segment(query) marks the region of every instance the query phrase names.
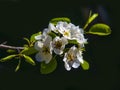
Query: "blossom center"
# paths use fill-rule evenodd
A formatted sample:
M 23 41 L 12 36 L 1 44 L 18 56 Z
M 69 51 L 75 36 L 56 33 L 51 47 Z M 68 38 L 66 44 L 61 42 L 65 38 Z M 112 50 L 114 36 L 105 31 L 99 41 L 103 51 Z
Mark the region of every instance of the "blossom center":
M 54 45 L 56 46 L 54 47 L 60 49 L 62 45 L 62 42 L 60 41 L 56 41 Z
M 64 33 L 63 33 L 65 36 L 69 36 L 70 32 L 69 34 L 69 31 L 64 31 Z
M 68 61 L 73 61 L 75 57 L 72 53 L 70 54 L 68 54 L 67 57 Z
M 46 54 L 49 53 L 50 53 L 49 48 L 45 46 L 43 46 L 43 48 L 42 52 Z

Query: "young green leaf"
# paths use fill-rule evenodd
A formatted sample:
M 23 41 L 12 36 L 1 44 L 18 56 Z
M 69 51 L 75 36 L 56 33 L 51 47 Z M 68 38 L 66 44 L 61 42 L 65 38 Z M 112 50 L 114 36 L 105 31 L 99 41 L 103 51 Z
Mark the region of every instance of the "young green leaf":
M 90 18 L 92 14 L 92 10 L 90 10 L 89 14 L 89 18 Z
M 33 47 L 29 47 L 27 48 L 26 48 L 20 52 L 23 54 L 27 55 L 36 54 L 34 53 L 39 52 Z
M 84 63 L 81 63 L 81 67 L 85 70 L 88 70 L 89 68 L 89 63 L 88 62 L 84 60 Z
M 30 41 L 31 42 L 37 41 L 35 39 L 35 36 L 40 35 L 41 35 L 41 32 L 37 32 L 39 33 L 36 33 L 32 35 L 31 34 Z
M 17 72 L 19 70 L 21 62 L 21 60 L 19 60 L 17 67 L 16 66 L 15 72 Z
M 48 74 L 52 72 L 56 69 L 57 65 L 57 62 L 55 58 L 53 59 L 47 64 L 45 62 L 41 62 L 41 66 L 40 71 L 42 74 Z
M 23 46 L 24 48 L 28 48 L 30 46 L 28 44 L 24 44 Z
M 83 29 L 87 29 L 86 28 L 98 15 L 98 13 L 94 13 L 91 17 L 90 15 L 89 17 L 86 24 L 85 25 Z M 90 14 L 91 16 L 91 11 Z
M 10 55 L 6 57 L 5 57 L 0 60 L 0 62 L 4 62 L 10 60 L 15 57 L 17 56 L 15 55 Z
M 30 40 L 27 38 L 22 38 L 26 41 L 27 41 L 28 44 L 30 44 Z
M 27 38 L 22 38 L 29 43 L 31 41 Z
M 102 36 L 111 34 L 111 30 L 109 26 L 105 24 L 101 23 L 97 23 L 99 24 L 94 24 L 87 33 L 94 34 Z
M 34 60 L 29 56 L 24 55 L 22 56 L 26 59 L 24 60 L 34 66 L 35 64 Z
M 72 21 L 68 18 L 66 17 L 62 17 L 60 18 L 55 18 L 51 19 L 50 23 L 53 23 L 55 25 L 58 23 L 56 22 L 62 21 L 70 23 Z
M 94 13 L 88 20 L 88 23 L 91 23 L 98 15 L 98 13 Z
M 16 51 L 17 50 L 9 49 L 5 52 L 10 53 L 15 53 Z

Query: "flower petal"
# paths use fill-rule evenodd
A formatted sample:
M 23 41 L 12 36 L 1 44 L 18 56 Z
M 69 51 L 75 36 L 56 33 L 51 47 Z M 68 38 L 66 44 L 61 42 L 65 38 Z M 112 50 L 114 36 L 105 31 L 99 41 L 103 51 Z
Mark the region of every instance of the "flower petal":
M 39 50 L 43 47 L 43 43 L 40 41 L 36 41 L 38 42 L 35 42 L 34 48 L 37 50 Z
M 84 61 L 82 57 L 77 59 L 81 62 L 79 63 L 82 63 L 83 65 Z
M 74 63 L 72 65 L 73 68 L 78 68 L 80 66 L 80 62 L 78 61 L 74 61 Z
M 79 50 L 77 54 L 77 58 L 81 64 L 82 63 L 84 62 L 82 54 L 83 53 Z
M 54 31 L 55 33 L 59 33 L 58 32 L 55 26 L 53 25 L 55 24 L 49 23 L 48 28 L 50 30 Z
M 49 54 L 45 54 L 44 57 L 43 55 L 45 63 L 48 64 L 52 59 L 52 54 L 48 53 Z
M 47 28 L 46 27 L 43 31 L 43 35 L 46 36 L 47 36 L 47 35 L 51 30 Z
M 63 45 L 64 45 L 68 44 L 68 40 L 64 37 L 61 38 Z
M 63 52 L 63 50 L 54 48 L 54 52 L 59 55 L 61 55 Z
M 37 53 L 35 56 L 36 61 L 41 62 L 44 60 L 42 59 L 40 53 Z
M 36 37 L 35 35 L 35 40 L 41 40 L 42 39 L 42 35 L 37 35 Z
M 36 57 L 36 61 L 40 62 L 45 61 L 46 64 L 49 63 L 52 58 L 52 54 L 49 53 L 45 54 L 41 51 L 40 52 L 36 54 L 35 59 Z
M 45 46 L 49 46 L 51 41 L 52 41 L 52 38 L 49 36 L 47 36 L 45 41 L 44 44 Z
M 71 70 L 71 66 L 70 68 L 69 64 L 65 63 L 64 65 L 66 70 L 69 71 Z

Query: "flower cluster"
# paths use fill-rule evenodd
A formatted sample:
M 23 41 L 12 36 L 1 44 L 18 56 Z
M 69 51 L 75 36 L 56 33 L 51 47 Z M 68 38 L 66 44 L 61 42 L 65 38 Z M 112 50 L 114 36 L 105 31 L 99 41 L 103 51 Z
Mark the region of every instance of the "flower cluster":
M 42 34 L 35 36 L 36 42 L 35 41 L 34 47 L 38 52 L 35 57 L 38 62 L 42 62 L 43 60 L 47 65 L 51 61 L 54 55 L 56 55 L 63 56 L 63 60 L 64 64 L 66 70 L 71 70 L 71 68 L 77 68 L 82 64 L 84 63 L 83 57 L 82 55 L 83 49 L 85 46 L 83 45 L 87 43 L 87 39 L 85 39 L 84 34 L 84 30 L 78 26 L 75 26 L 74 24 L 63 21 L 59 21 L 55 24 L 53 23 L 49 23 L 48 28 L 45 28 L 42 33 Z
M 15 72 L 19 70 L 22 62 L 24 61 L 34 66 L 36 66 L 36 61 L 41 62 L 40 65 L 40 70 L 41 74 L 48 74 L 52 72 L 56 69 L 57 65 L 57 61 L 56 59 L 62 60 L 64 62 L 64 66 L 67 71 L 69 71 L 73 68 L 78 68 L 81 64 L 82 69 L 84 70 L 88 70 L 89 68 L 89 63 L 85 60 L 83 58 L 83 52 L 85 49 L 85 44 L 87 43 L 87 39 L 85 39 L 84 35 L 87 34 L 91 34 L 101 36 L 106 36 L 111 34 L 111 30 L 109 26 L 103 23 L 97 23 L 89 27 L 88 27 L 91 22 L 98 16 L 98 13 L 94 13 L 93 15 L 91 10 L 88 19 L 85 24 L 82 28 L 73 24 L 72 24 L 70 19 L 66 17 L 54 18 L 50 20 L 48 27 L 43 30 L 43 32 L 41 32 L 35 33 L 30 36 L 30 38 L 24 38 L 25 41 L 27 41 L 27 45 L 26 43 L 22 46 L 24 47 L 18 47 L 14 46 L 6 45 L 6 42 L 0 44 L 0 48 L 4 48 L 9 50 L 6 51 L 11 55 L 9 55 L 0 59 L 0 62 L 5 62 L 11 60 L 17 59 L 18 61 L 18 63 L 15 69 Z M 31 55 L 35 55 L 35 61 L 34 59 Z M 61 58 L 58 58 L 59 57 Z M 25 60 L 22 60 L 23 59 Z

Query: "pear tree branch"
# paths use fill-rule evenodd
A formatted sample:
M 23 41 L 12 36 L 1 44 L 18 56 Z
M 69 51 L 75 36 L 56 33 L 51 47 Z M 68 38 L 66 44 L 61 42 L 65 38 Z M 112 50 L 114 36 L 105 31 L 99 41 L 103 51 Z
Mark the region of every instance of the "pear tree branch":
M 23 50 L 25 48 L 23 47 L 16 47 L 16 46 L 4 45 L 8 42 L 4 42 L 0 44 L 0 48 L 12 49 L 17 50 Z

